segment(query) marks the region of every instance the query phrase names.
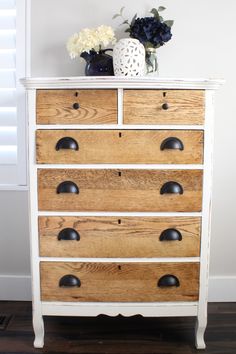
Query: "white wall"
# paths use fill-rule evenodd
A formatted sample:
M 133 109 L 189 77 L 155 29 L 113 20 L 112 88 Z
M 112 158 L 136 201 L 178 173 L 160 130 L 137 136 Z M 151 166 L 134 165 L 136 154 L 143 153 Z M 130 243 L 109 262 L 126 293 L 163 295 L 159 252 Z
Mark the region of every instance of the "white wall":
M 236 191 L 233 184 L 236 179 L 236 140 L 234 136 L 236 129 L 236 120 L 234 112 L 234 105 L 236 81 L 236 53 L 235 46 L 236 24 L 235 18 L 236 8 L 235 0 L 222 1 L 218 0 L 164 0 L 160 1 L 144 0 L 112 0 L 32 0 L 32 76 L 56 76 L 79 75 L 83 74 L 84 62 L 79 60 L 71 61 L 65 49 L 66 40 L 70 35 L 84 27 L 95 26 L 102 24 L 111 25 L 118 29 L 118 37 L 123 30 L 118 25 L 120 20 L 112 21 L 113 14 L 124 5 L 127 9 L 126 13 L 130 18 L 136 11 L 141 17 L 154 6 L 161 4 L 168 8 L 164 15 L 170 19 L 174 19 L 173 38 L 167 45 L 159 50 L 160 75 L 170 77 L 214 77 L 226 79 L 226 85 L 217 93 L 216 110 L 215 143 L 215 158 L 213 208 L 213 223 L 212 227 L 210 300 L 236 300 L 236 264 L 235 259 L 236 241 L 235 222 L 236 214 L 235 207 Z M 4 259 L 4 266 L 7 273 L 18 273 L 18 265 L 24 264 L 25 275 L 29 274 L 29 262 L 28 243 L 26 242 L 27 248 L 18 252 L 13 268 L 11 259 Z M 12 231 L 12 235 L 17 232 L 20 238 L 25 241 L 25 226 L 15 226 Z M 14 212 L 19 208 L 23 218 L 27 220 L 27 211 L 20 205 L 21 201 L 17 200 L 13 208 Z M 3 222 L 5 226 L 12 223 L 10 219 Z
M 0 194 L 0 261 L 0 300 L 23 300 L 26 298 L 30 298 L 30 260 L 29 237 L 28 233 L 27 192 L 21 191 L 1 191 Z

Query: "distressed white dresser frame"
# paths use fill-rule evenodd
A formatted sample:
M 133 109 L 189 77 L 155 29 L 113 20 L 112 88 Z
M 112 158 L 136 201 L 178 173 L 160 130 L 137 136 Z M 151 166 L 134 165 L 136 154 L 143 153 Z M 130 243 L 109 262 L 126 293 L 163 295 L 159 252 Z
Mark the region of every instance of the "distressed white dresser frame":
M 29 208 L 30 218 L 32 283 L 33 303 L 33 324 L 35 335 L 34 347 L 41 349 L 44 345 L 44 328 L 43 315 L 78 316 L 96 316 L 103 313 L 112 316 L 120 314 L 127 316 L 138 314 L 149 317 L 168 316 L 197 316 L 196 331 L 196 348 L 205 349 L 204 334 L 207 323 L 207 308 L 209 261 L 210 231 L 212 181 L 213 114 L 214 105 L 213 100 L 214 92 L 222 82 L 221 80 L 185 80 L 144 78 L 140 79 L 106 78 L 95 78 L 81 77 L 79 78 L 31 79 L 23 79 L 22 83 L 27 87 L 29 127 L 29 172 L 30 194 Z M 87 168 L 117 168 L 164 169 L 204 169 L 202 212 L 198 213 L 164 213 L 96 212 L 38 212 L 37 187 L 37 168 L 58 168 L 62 165 L 36 165 L 35 132 L 38 128 L 43 129 L 151 129 L 195 129 L 204 130 L 204 165 L 138 165 L 63 165 L 64 168 L 82 169 Z M 89 216 L 98 216 L 111 215 L 124 216 L 128 215 L 138 216 L 202 216 L 201 250 L 200 257 L 184 258 L 159 258 L 113 259 L 57 258 L 39 257 L 38 230 L 38 215 Z M 165 302 L 143 303 L 97 303 L 43 302 L 40 298 L 40 276 L 39 267 L 40 261 L 49 261 L 64 260 L 68 262 L 76 261 L 105 262 L 118 262 L 122 261 L 129 262 L 193 262 L 200 261 L 200 282 L 199 301 L 193 302 Z M 36 125 L 36 89 L 54 89 L 113 88 L 118 89 L 118 125 Z M 123 92 L 124 88 L 145 89 L 206 89 L 205 102 L 205 125 L 123 125 Z

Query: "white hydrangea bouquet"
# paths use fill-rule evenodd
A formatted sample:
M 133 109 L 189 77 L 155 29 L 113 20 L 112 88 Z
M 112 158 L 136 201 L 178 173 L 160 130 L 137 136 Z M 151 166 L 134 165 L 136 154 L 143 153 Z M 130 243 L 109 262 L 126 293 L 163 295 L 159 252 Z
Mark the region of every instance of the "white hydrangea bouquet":
M 87 64 L 85 70 L 86 75 L 114 75 L 113 68 L 112 57 L 105 52 L 113 49 L 104 49 L 109 45 L 115 44 L 116 40 L 114 30 L 110 26 L 102 25 L 96 28 L 86 28 L 75 34 L 68 39 L 67 45 L 67 49 L 71 58 L 73 59 L 79 57 L 79 56 L 85 59 Z
M 109 26 L 102 25 L 96 28 L 86 28 L 77 33 L 70 37 L 67 43 L 67 49 L 71 58 L 73 59 L 79 56 L 84 52 L 97 51 L 102 50 L 102 47 L 106 48 L 110 44 L 115 44 L 116 40 L 115 35 L 113 29 Z

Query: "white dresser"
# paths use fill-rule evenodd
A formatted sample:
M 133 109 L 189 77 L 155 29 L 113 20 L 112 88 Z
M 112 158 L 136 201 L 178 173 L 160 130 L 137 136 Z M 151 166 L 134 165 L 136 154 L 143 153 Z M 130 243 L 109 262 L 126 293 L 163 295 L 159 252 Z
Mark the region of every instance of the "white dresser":
M 32 280 L 33 298 L 33 323 L 35 334 L 35 347 L 40 348 L 44 346 L 44 327 L 43 316 L 96 316 L 100 314 L 131 316 L 137 314 L 153 317 L 166 316 L 196 316 L 196 348 L 205 349 L 204 334 L 207 322 L 207 300 L 209 256 L 211 200 L 213 123 L 214 108 L 213 103 L 214 92 L 221 84 L 221 80 L 207 80 L 144 78 L 138 79 L 78 77 L 74 78 L 31 78 L 22 80 L 27 90 L 29 126 L 29 160 Z

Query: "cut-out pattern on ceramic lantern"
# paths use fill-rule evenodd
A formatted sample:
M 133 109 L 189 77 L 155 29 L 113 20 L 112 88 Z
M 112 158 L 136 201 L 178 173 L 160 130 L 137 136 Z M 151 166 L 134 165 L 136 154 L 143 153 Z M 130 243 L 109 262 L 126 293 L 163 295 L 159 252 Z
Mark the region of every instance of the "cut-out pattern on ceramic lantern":
M 144 76 L 145 74 L 145 49 L 143 45 L 136 39 L 129 38 L 125 38 L 120 40 L 115 46 L 113 52 L 113 60 L 114 72 L 115 76 L 125 76 L 129 77 Z

